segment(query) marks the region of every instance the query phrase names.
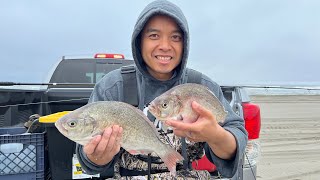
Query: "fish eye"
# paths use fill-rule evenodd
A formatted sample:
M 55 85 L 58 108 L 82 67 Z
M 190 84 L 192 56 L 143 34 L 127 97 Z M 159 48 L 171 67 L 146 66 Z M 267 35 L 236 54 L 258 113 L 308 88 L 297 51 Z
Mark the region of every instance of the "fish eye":
M 168 105 L 165 101 L 162 105 L 162 108 L 167 108 L 168 106 Z
M 75 127 L 77 124 L 78 123 L 74 120 L 72 120 L 68 122 L 68 126 L 71 127 Z

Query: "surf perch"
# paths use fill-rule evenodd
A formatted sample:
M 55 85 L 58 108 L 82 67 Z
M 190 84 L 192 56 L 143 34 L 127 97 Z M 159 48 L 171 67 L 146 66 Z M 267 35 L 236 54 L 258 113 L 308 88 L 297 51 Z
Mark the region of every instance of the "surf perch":
M 187 83 L 176 86 L 172 88 L 153 100 L 148 107 L 150 113 L 154 115 L 157 119 L 163 121 L 171 119 L 178 120 L 188 123 L 192 123 L 196 121 L 199 115 L 192 109 L 191 104 L 194 100 L 202 106 L 211 111 L 216 117 L 217 123 L 222 122 L 225 120 L 227 113 L 218 98 L 206 86 L 198 84 L 192 83 Z
M 102 133 L 106 127 L 110 127 L 117 124 L 123 128 L 123 133 L 121 145 L 125 150 L 132 154 L 146 154 L 154 152 L 160 157 L 170 171 L 172 175 L 176 175 L 176 162 L 183 160 L 183 157 L 170 146 L 161 142 L 158 137 L 158 133 L 155 127 L 143 113 L 143 112 L 133 106 L 126 103 L 113 101 L 102 101 L 91 103 L 77 109 L 70 113 L 65 115 L 56 121 L 55 125 L 62 134 L 71 140 L 82 145 L 87 144 L 93 137 Z

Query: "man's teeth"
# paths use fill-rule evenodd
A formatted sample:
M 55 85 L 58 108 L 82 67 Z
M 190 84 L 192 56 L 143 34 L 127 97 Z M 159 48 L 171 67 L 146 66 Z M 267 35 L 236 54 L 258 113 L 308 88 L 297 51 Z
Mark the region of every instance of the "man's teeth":
M 166 57 L 162 56 L 157 56 L 157 59 L 162 60 L 170 60 L 171 58 L 172 57 L 164 56 Z

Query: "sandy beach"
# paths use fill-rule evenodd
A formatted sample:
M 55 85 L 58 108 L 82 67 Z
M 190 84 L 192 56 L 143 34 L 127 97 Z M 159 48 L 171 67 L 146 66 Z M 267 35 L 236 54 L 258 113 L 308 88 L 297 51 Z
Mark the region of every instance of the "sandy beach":
M 295 180 L 316 180 L 320 179 L 320 95 L 273 95 L 269 96 L 263 95 L 251 96 L 252 101 L 260 105 L 262 118 L 262 126 L 260 136 L 261 145 L 262 149 L 261 156 L 258 166 L 257 179 L 266 180 L 282 180 L 286 179 Z

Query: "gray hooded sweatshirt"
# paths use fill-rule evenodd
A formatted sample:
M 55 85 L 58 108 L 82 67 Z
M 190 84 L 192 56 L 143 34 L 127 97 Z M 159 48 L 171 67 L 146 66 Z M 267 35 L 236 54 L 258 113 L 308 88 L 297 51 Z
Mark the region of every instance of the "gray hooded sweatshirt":
M 186 67 L 189 50 L 189 30 L 186 18 L 185 17 L 179 7 L 165 0 L 156 0 L 147 5 L 138 18 L 132 35 L 132 52 L 136 67 L 136 71 L 138 94 L 139 103 L 138 108 L 142 110 L 156 97 L 173 87 L 179 84 L 186 83 L 188 78 L 188 70 Z M 159 81 L 149 74 L 141 54 L 140 41 L 141 43 L 141 33 L 144 27 L 150 18 L 151 17 L 159 14 L 168 16 L 174 19 L 183 33 L 183 53 L 181 63 L 175 70 L 173 77 L 166 81 Z M 227 177 L 232 177 L 242 161 L 243 155 L 247 142 L 247 133 L 244 127 L 244 123 L 243 119 L 236 115 L 224 97 L 220 87 L 216 83 L 206 76 L 202 74 L 201 83 L 209 88 L 220 100 L 228 112 L 226 119 L 222 125 L 223 128 L 233 134 L 236 139 L 237 145 L 237 151 L 235 157 L 230 160 L 225 160 L 216 156 L 206 143 L 204 147 L 207 158 L 216 165 L 217 169 L 222 176 Z M 102 101 L 124 101 L 123 92 L 123 78 L 119 69 L 106 74 L 96 85 L 91 96 L 89 102 Z M 76 152 L 80 163 L 84 171 L 88 174 L 95 174 L 99 173 L 103 176 L 113 176 L 114 170 L 114 166 L 123 151 L 117 154 L 111 162 L 104 166 L 99 166 L 90 161 L 84 153 L 81 145 L 77 145 Z M 145 172 L 135 171 L 129 171 L 123 170 L 119 173 L 123 176 L 134 175 L 145 175 Z

